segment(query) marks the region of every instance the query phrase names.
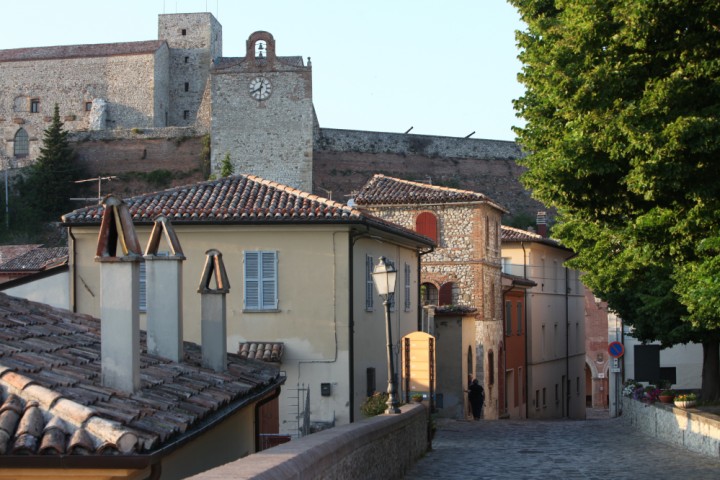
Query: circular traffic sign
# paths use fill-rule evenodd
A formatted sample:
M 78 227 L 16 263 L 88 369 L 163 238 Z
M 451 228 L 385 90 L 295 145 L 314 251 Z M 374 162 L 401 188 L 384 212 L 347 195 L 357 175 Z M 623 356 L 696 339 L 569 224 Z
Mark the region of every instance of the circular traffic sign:
M 609 344 L 608 348 L 608 352 L 611 357 L 616 358 L 623 356 L 625 350 L 623 344 L 617 341 L 614 341 Z

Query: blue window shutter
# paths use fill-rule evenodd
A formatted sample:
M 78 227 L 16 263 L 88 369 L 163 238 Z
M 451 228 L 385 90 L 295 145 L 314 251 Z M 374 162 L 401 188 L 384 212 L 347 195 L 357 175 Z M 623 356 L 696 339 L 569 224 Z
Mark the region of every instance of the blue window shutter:
M 259 256 L 260 256 L 259 252 L 249 251 L 245 251 L 245 274 L 244 297 L 244 308 L 249 309 L 260 309 L 260 299 Z
M 276 252 L 261 252 L 262 266 L 261 264 L 262 272 L 262 309 L 277 309 L 277 257 Z

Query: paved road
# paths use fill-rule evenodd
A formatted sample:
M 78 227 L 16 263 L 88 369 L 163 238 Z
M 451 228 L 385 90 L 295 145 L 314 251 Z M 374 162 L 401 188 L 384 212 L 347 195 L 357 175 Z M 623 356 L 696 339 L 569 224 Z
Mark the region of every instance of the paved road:
M 587 479 L 607 480 L 630 479 L 720 479 L 720 460 L 714 460 L 648 437 L 625 425 L 621 419 L 598 418 L 597 414 L 592 419 L 581 421 L 568 420 L 546 421 L 466 421 L 440 420 L 433 444 L 433 450 L 420 460 L 406 476 L 406 480 L 441 479 Z

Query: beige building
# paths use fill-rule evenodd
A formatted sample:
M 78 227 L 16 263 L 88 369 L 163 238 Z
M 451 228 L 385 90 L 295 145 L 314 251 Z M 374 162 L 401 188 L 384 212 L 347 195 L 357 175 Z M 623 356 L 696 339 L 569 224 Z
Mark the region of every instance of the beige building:
M 526 298 L 527 374 L 528 418 L 568 418 L 585 419 L 585 334 L 584 289 L 578 271 L 566 267 L 564 262 L 573 256 L 573 252 L 561 246 L 558 242 L 538 234 L 510 227 L 502 226 L 502 258 L 503 272 L 533 281 L 537 284 L 527 289 Z
M 488 197 L 480 193 L 393 178 L 378 174 L 372 177 L 360 191 L 354 200 L 360 208 L 394 223 L 428 236 L 436 242 L 438 248 L 422 257 L 422 273 L 423 303 L 427 305 L 453 305 L 476 308 L 475 318 L 473 362 L 467 369 L 468 379 L 478 378 L 484 386 L 486 397 L 484 411 L 485 418 L 499 418 L 504 390 L 503 344 L 500 253 L 500 226 L 504 209 Z
M 367 215 L 356 209 L 253 176 L 240 175 L 126 199 L 142 246 L 147 242 L 153 219 L 162 213 L 173 224 L 187 260 L 183 262 L 183 330 L 185 340 L 200 341 L 200 300 L 197 292 L 207 250 L 216 249 L 222 253 L 230 285 L 227 297 L 227 349 L 235 353 L 241 344 L 283 344 L 280 367 L 287 377 L 280 403 L 280 432 L 290 435 L 357 420 L 360 406 L 370 392 L 386 390 L 387 375 L 384 309 L 372 283 L 371 272 L 381 255 L 393 261 L 398 271 L 397 290 L 392 317 L 393 342 L 397 347 L 400 337 L 418 329 L 418 255 L 431 249 L 433 243 L 424 236 Z M 71 305 L 75 311 L 98 315 L 100 272 L 94 258 L 102 209 L 101 205 L 74 211 L 62 217 L 70 237 Z

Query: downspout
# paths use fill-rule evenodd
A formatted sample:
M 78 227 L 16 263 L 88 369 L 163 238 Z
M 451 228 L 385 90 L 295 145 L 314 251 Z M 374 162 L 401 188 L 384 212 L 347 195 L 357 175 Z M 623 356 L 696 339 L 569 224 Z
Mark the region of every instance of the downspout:
M 77 273 L 76 258 L 76 240 L 72 232 L 72 227 L 68 227 L 68 235 L 71 240 L 70 241 L 71 248 L 69 250 L 69 254 L 71 257 L 70 268 L 71 266 L 70 280 L 69 278 L 70 284 L 69 286 L 70 290 L 69 294 L 70 308 L 71 312 L 77 312 L 76 304 L 77 300 L 76 295 L 76 277 Z
M 566 413 L 568 419 L 570 417 L 571 380 L 569 376 L 569 328 L 570 324 L 569 317 L 569 292 L 568 271 L 568 267 L 565 265 L 565 308 L 566 330 L 566 380 L 567 384 L 566 407 Z
M 355 390 L 354 385 L 355 378 L 354 373 L 354 244 L 363 234 L 351 231 L 348 244 L 349 260 L 349 279 L 348 326 L 349 330 L 348 335 L 349 361 L 349 422 L 354 424 L 354 394 Z
M 528 291 L 527 287 L 524 291 L 524 313 L 525 321 L 524 330 L 525 334 L 524 343 L 525 351 L 524 374 L 525 395 L 524 397 L 526 414 L 525 419 L 529 418 L 529 402 L 528 397 L 529 387 L 528 383 L 529 379 L 528 364 L 528 324 L 527 320 L 528 316 Z M 527 281 L 527 263 L 526 252 L 524 242 L 520 243 L 523 253 L 523 278 Z

